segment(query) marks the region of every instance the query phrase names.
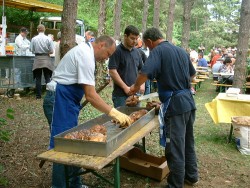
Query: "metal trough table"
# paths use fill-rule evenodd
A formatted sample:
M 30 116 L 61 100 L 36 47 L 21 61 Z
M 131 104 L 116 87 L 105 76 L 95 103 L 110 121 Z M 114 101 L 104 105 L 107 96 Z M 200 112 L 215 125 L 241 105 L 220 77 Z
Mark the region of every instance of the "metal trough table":
M 25 88 L 34 87 L 35 85 L 35 81 L 34 81 L 32 69 L 34 61 L 34 56 L 23 56 L 10 55 L 6 56 L 0 56 L 0 88 L 4 88 L 8 89 L 6 93 L 8 97 L 13 97 L 16 88 Z M 52 57 L 50 62 L 54 63 L 54 57 Z M 44 76 L 43 79 L 43 83 L 45 83 L 44 80 Z
M 114 181 L 113 183 L 106 179 L 102 177 L 101 178 L 107 182 L 111 184 L 116 188 L 120 188 L 120 171 L 119 156 L 123 155 L 124 154 L 133 148 L 136 143 L 146 136 L 154 129 L 159 126 L 158 118 L 156 117 L 153 119 L 131 137 L 123 144 L 111 154 L 110 155 L 106 157 L 102 157 L 86 155 L 77 154 L 62 152 L 55 151 L 54 149 L 50 150 L 47 151 L 37 156 L 38 158 L 39 159 L 57 163 L 67 165 L 69 165 L 81 167 L 85 169 L 89 172 L 91 172 L 99 177 L 101 177 L 95 171 L 95 170 L 99 170 L 103 168 L 109 164 L 114 160 L 115 160 L 114 169 L 113 167 L 114 175 Z M 66 184 L 68 187 L 68 181 L 69 177 L 66 177 Z M 87 172 L 83 173 L 84 174 Z

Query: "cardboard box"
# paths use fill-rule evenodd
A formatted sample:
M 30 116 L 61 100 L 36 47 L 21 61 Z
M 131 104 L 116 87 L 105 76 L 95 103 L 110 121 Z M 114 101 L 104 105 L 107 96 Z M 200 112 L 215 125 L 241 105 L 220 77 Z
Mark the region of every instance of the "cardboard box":
M 120 158 L 120 167 L 137 173 L 151 178 L 160 181 L 164 178 L 166 177 L 169 172 L 169 171 L 165 157 L 158 157 L 148 154 L 144 153 L 144 152 L 137 148 L 134 148 L 122 156 Z

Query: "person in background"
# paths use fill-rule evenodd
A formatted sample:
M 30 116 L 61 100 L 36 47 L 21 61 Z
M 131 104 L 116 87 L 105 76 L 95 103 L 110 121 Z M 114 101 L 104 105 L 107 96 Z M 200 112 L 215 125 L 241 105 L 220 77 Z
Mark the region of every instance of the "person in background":
M 61 36 L 61 32 L 58 32 L 57 34 L 57 38 L 58 40 L 54 43 L 55 47 L 55 51 L 54 49 L 55 53 L 55 59 L 54 63 L 55 67 L 57 67 L 59 63 L 61 58 L 60 57 L 60 44 Z
M 85 42 L 94 42 L 95 41 L 95 37 L 94 32 L 90 31 L 86 31 L 85 34 Z
M 54 35 L 52 34 L 48 34 L 48 38 L 49 36 L 53 42 L 54 40 Z
M 216 50 L 214 51 L 214 55 L 211 61 L 210 65 L 211 69 L 213 66 L 220 57 L 221 59 L 221 56 L 220 51 Z
M 162 104 L 159 112 L 160 118 L 160 128 L 162 128 L 161 135 L 161 145 L 165 146 L 165 154 L 170 172 L 167 178 L 167 188 L 180 188 L 184 187 L 184 181 L 191 185 L 198 183 L 198 172 L 196 155 L 194 141 L 193 127 L 195 119 L 195 112 L 196 108 L 194 99 L 190 89 L 190 80 L 194 77 L 196 72 L 190 60 L 189 56 L 184 49 L 178 47 L 164 40 L 160 31 L 156 28 L 150 28 L 145 31 L 143 35 L 143 41 L 150 50 L 150 54 L 146 61 L 137 78 L 134 85 L 131 86 L 129 94 L 133 94 L 137 92 L 142 84 L 149 78 L 150 79 L 156 78 L 158 86 L 158 90 L 159 98 Z
M 0 54 L 1 56 L 3 52 L 1 51 L 5 49 L 2 49 L 3 42 L 3 38 L 2 34 L 3 36 L 2 31 L 3 27 L 1 23 L 0 26 Z M 8 79 L 9 77 L 9 69 L 1 69 L 1 74 L 4 74 L 5 71 L 5 79 Z
M 46 84 L 49 83 L 52 75 L 52 71 L 54 70 L 54 65 L 51 60 L 50 53 L 51 55 L 54 51 L 54 46 L 53 42 L 51 38 L 45 35 L 45 26 L 41 24 L 37 26 L 38 35 L 33 38 L 32 38 L 30 46 L 30 51 L 34 53 L 35 57 L 32 72 L 33 70 L 34 77 L 36 81 L 36 99 L 41 99 L 42 89 L 41 83 L 42 79 L 42 73 L 43 73 L 45 80 Z
M 27 51 L 29 51 L 30 46 L 30 42 L 27 38 L 28 33 L 29 33 L 27 29 L 24 27 L 23 26 L 20 30 L 20 32 L 18 36 L 17 36 L 15 40 L 16 50 L 16 55 L 20 55 L 18 56 L 25 55 L 23 56 L 27 55 Z
M 125 28 L 124 35 L 124 42 L 118 45 L 114 54 L 110 57 L 108 66 L 110 75 L 114 83 L 114 88 L 112 94 L 112 99 L 115 107 L 124 106 L 126 105 L 126 99 L 128 98 L 128 94 L 130 87 L 135 81 L 139 71 L 143 64 L 140 54 L 138 50 L 135 46 L 137 44 L 137 40 L 139 36 L 139 31 L 134 25 L 130 25 Z M 144 93 L 145 88 L 143 84 L 140 90 L 140 94 Z
M 195 49 L 191 49 L 190 54 L 190 58 L 192 63 L 197 63 L 198 58 L 198 54 Z
M 48 83 L 46 88 L 47 90 L 43 105 L 45 115 L 50 126 L 50 143 L 49 147 L 50 149 L 54 148 L 54 136 L 72 128 L 78 125 L 78 118 L 81 107 L 80 103 L 84 95 L 87 101 L 89 101 L 92 106 L 102 112 L 107 114 L 118 121 L 122 125 L 126 124 L 131 125 L 131 119 L 126 115 L 111 107 L 96 93 L 95 86 L 95 61 L 99 62 L 103 62 L 114 52 L 116 47 L 114 39 L 105 35 L 99 37 L 93 42 L 88 44 L 86 43 L 81 43 L 67 52 L 53 73 L 52 80 Z M 64 165 L 55 163 L 53 163 L 52 178 L 52 188 L 65 188 L 65 170 Z M 80 176 L 69 178 L 70 188 L 81 188 L 86 187 L 81 184 Z M 79 173 L 81 167 L 67 166 L 68 170 L 68 176 Z
M 146 54 L 145 53 L 142 49 L 142 41 L 140 38 L 141 42 L 141 45 L 137 44 L 136 47 L 137 48 L 138 48 L 140 54 L 143 64 L 144 64 L 147 58 Z M 150 93 L 150 80 L 147 80 L 145 83 L 145 92 L 142 94 L 146 95 Z
M 19 34 L 15 39 L 15 43 L 16 49 L 15 47 L 16 53 L 16 55 L 21 56 L 26 56 L 30 54 L 29 51 L 30 46 L 30 42 L 27 38 L 28 32 L 27 28 L 23 27 L 22 27 Z M 15 79 L 14 77 L 15 84 L 21 84 L 21 68 L 16 68 L 14 69 L 15 73 Z
M 48 34 L 48 38 L 49 36 L 53 42 L 54 46 L 54 50 L 52 54 L 50 54 L 50 57 L 55 57 L 55 45 L 56 41 L 54 39 L 54 35 L 52 34 Z
M 221 68 L 223 64 L 224 59 L 223 58 L 219 58 L 213 66 L 212 69 L 213 79 L 214 81 L 218 81 L 218 75 L 216 74 L 213 73 L 219 73 L 219 71 Z
M 226 57 L 224 61 L 223 60 L 223 64 L 220 68 L 218 72 L 220 73 L 224 73 L 233 74 L 233 69 L 234 67 L 232 65 L 232 61 L 230 57 Z M 219 75 L 218 78 L 218 83 L 223 84 L 227 84 L 232 85 L 233 83 L 233 75 L 226 76 L 222 75 Z M 219 88 L 222 86 L 220 86 L 216 88 L 216 91 L 219 92 L 219 91 L 221 92 L 225 92 L 225 87 Z
M 146 60 L 148 57 L 150 52 L 149 51 L 149 50 L 143 41 L 142 42 L 142 47 L 139 49 L 144 52 L 145 56 L 146 57 L 142 57 L 143 63 L 144 65 L 146 61 Z M 145 83 L 145 90 L 144 95 L 150 94 L 151 92 L 151 80 L 148 79 Z
M 207 61 L 203 56 L 203 53 L 199 53 L 198 56 L 198 67 L 207 67 L 208 66 Z

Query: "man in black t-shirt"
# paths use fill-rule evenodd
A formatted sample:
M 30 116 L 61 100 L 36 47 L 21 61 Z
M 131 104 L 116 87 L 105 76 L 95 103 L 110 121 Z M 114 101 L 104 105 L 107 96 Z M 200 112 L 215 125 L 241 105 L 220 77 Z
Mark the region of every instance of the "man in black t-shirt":
M 134 26 L 130 25 L 125 28 L 124 34 L 124 42 L 118 45 L 114 54 L 110 57 L 108 66 L 110 75 L 113 80 L 114 84 L 114 89 L 112 93 L 112 99 L 115 107 L 124 106 L 126 105 L 126 99 L 128 98 L 128 94 L 130 87 L 135 81 L 139 71 L 143 65 L 141 57 L 139 51 L 135 46 L 137 44 L 137 40 L 139 36 L 139 30 Z M 144 84 L 140 89 L 140 93 L 144 93 Z
M 165 147 L 165 154 L 170 172 L 167 179 L 168 183 L 167 188 L 177 187 L 180 188 L 184 186 L 184 181 L 193 185 L 198 182 L 198 173 L 196 155 L 194 145 L 193 125 L 195 120 L 195 112 L 196 108 L 193 96 L 190 90 L 190 81 L 195 75 L 195 70 L 191 62 L 188 54 L 182 49 L 164 40 L 160 31 L 154 27 L 146 30 L 143 36 L 143 41 L 150 50 L 150 54 L 141 70 L 141 71 L 134 85 L 130 87 L 130 94 L 137 92 L 142 84 L 148 79 L 156 78 L 158 87 L 159 98 L 162 103 L 159 114 L 160 116 L 160 144 Z

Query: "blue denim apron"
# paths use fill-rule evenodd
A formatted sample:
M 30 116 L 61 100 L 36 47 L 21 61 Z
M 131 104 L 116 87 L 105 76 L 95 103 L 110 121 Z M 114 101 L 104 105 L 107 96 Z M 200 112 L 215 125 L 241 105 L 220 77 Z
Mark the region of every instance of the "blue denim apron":
M 158 90 L 159 98 L 162 104 L 161 104 L 158 117 L 160 130 L 159 129 L 159 133 L 160 141 L 159 141 L 161 146 L 166 147 L 166 143 L 170 141 L 166 138 L 167 131 L 166 133 L 167 125 L 165 122 L 164 118 L 166 113 L 172 96 L 173 96 L 180 93 L 185 92 L 190 92 L 190 89 L 187 89 L 174 91 L 166 90 L 164 92 L 160 85 L 159 83 L 158 86 Z
M 57 83 L 55 93 L 55 98 L 53 114 L 51 126 L 50 149 L 54 148 L 54 136 L 70 129 L 78 125 L 78 118 L 80 110 L 81 109 L 80 102 L 84 94 L 84 92 L 82 86 L 78 84 L 66 85 L 62 85 Z

